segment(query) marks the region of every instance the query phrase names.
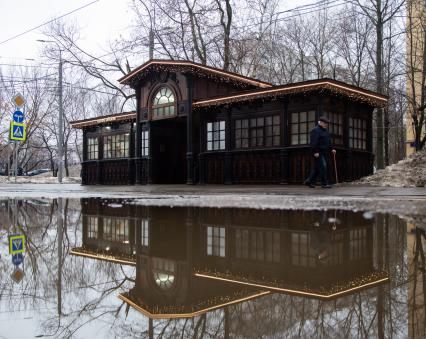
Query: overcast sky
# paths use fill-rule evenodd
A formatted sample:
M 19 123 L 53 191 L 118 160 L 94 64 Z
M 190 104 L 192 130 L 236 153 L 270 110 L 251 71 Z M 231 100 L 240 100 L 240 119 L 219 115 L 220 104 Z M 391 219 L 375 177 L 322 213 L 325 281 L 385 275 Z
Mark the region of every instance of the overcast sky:
M 42 28 L 5 42 L 4 41 L 43 23 L 72 11 L 85 5 L 89 4 L 95 0 L 0 0 L 1 21 L 0 26 L 0 64 L 10 63 L 19 64 L 30 64 L 24 58 L 40 59 L 41 44 L 35 40 L 43 39 Z M 109 41 L 119 37 L 120 32 L 124 32 L 129 25 L 129 20 L 132 16 L 129 9 L 130 0 L 99 0 L 99 1 L 65 17 L 67 21 L 71 20 L 77 22 L 81 29 L 85 49 L 90 47 L 90 51 L 103 53 Z

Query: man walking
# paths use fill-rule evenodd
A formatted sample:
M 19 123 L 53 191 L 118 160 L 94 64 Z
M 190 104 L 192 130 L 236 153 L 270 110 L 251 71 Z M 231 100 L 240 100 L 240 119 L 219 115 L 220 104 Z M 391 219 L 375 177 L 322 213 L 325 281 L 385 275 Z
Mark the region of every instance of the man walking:
M 330 135 L 327 130 L 329 119 L 323 116 L 319 118 L 318 124 L 310 133 L 310 144 L 312 151 L 314 157 L 315 165 L 311 172 L 309 176 L 305 181 L 304 184 L 312 188 L 315 188 L 315 185 L 318 175 L 320 176 L 321 184 L 321 188 L 332 188 L 332 186 L 328 184 L 327 175 L 327 164 L 325 156 L 331 149 L 332 154 L 337 152 L 332 148 Z

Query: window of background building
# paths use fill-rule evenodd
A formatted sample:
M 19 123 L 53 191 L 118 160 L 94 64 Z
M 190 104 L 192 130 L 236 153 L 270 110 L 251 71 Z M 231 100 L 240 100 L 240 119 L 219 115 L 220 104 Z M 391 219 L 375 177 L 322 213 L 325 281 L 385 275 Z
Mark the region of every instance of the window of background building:
M 147 130 L 143 131 L 142 132 L 142 156 L 149 156 L 149 131 Z
M 225 148 L 225 121 L 218 121 L 216 122 L 208 122 L 207 125 L 207 149 L 208 151 L 217 150 L 224 150 Z
M 87 159 L 90 160 L 98 159 L 98 138 L 88 138 L 87 141 Z
M 225 256 L 225 228 L 223 227 L 216 227 L 208 226 L 207 229 L 207 255 L 212 256 L 226 257 Z
M 310 131 L 314 128 L 316 124 L 316 120 L 315 111 L 309 111 L 307 112 L 297 112 L 291 113 L 291 125 L 290 129 L 291 137 L 291 145 L 303 145 L 309 143 L 309 137 Z
M 349 118 L 349 147 L 352 148 L 366 150 L 367 146 L 366 147 L 367 135 L 367 129 L 366 120 L 357 118 Z
M 153 100 L 152 105 L 152 114 L 153 118 L 163 118 L 170 117 L 175 115 L 175 100 L 173 92 L 167 87 L 161 87 L 157 92 Z
M 241 119 L 235 121 L 235 148 L 263 147 L 280 146 L 280 115 L 275 115 L 273 116 L 261 117 L 249 119 Z
M 107 136 L 103 136 L 103 158 L 120 158 L 129 156 L 129 132 L 124 134 L 119 134 Z

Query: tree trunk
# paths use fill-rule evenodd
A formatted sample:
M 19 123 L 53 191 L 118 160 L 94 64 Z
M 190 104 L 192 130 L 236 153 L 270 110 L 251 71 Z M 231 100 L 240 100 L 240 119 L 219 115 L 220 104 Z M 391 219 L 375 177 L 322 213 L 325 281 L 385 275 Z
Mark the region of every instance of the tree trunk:
M 377 15 L 376 34 L 376 91 L 381 94 L 383 94 L 383 64 L 382 60 L 383 48 L 383 25 L 381 9 L 382 9 L 381 0 L 377 0 L 376 15 Z M 378 108 L 376 114 L 376 126 L 377 130 L 376 137 L 376 154 L 377 168 L 380 169 L 384 168 L 384 122 L 383 117 L 384 111 L 382 108 Z

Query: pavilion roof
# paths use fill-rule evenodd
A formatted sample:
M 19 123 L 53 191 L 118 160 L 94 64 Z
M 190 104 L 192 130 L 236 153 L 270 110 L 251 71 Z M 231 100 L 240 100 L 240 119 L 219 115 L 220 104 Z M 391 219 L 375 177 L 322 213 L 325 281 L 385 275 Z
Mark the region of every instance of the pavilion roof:
M 389 282 L 389 273 L 385 271 L 376 271 L 372 270 L 346 281 L 342 280 L 331 285 L 327 284 L 323 286 L 311 286 L 308 284 L 292 284 L 285 281 L 273 280 L 269 280 L 265 277 L 260 280 L 252 277 L 249 277 L 245 274 L 237 274 L 229 272 L 226 273 L 205 271 L 199 271 L 194 273 L 195 277 L 210 279 L 223 282 L 234 283 L 238 285 L 248 286 L 273 292 L 277 292 L 307 297 L 324 300 L 330 300 L 335 299 L 344 295 L 354 293 L 361 290 L 366 289 L 385 283 Z
M 119 294 L 118 298 L 151 319 L 189 318 L 195 317 L 211 311 L 261 297 L 270 294 L 270 291 L 264 291 L 260 290 L 256 291 L 244 289 L 232 292 L 231 293 L 213 297 L 211 296 L 204 299 L 197 300 L 194 304 L 182 305 L 176 305 L 172 304 L 168 305 L 151 305 L 145 304 L 143 296 L 136 296 L 131 293 L 125 293 Z
M 386 105 L 388 97 L 378 93 L 331 79 L 325 78 L 320 79 L 288 84 L 269 88 L 258 89 L 247 91 L 241 93 L 196 101 L 193 105 L 194 108 L 212 107 L 237 103 L 247 102 L 265 99 L 270 100 L 290 95 L 301 94 L 309 94 L 313 92 L 328 93 L 334 95 L 345 97 L 350 100 L 365 103 L 374 107 L 382 107 Z
M 132 121 L 136 120 L 136 112 L 125 112 L 121 113 L 102 116 L 81 120 L 74 121 L 70 123 L 72 128 L 82 129 L 86 127 L 108 124 L 112 122 Z
M 213 78 L 220 81 L 234 83 L 243 87 L 252 86 L 260 88 L 268 88 L 273 86 L 269 83 L 235 73 L 204 65 L 190 61 L 184 60 L 151 60 L 146 62 L 118 80 L 122 84 L 130 85 L 133 83 L 138 81 L 148 74 L 151 70 L 160 71 L 177 71 L 190 72 L 198 75 L 202 77 Z

